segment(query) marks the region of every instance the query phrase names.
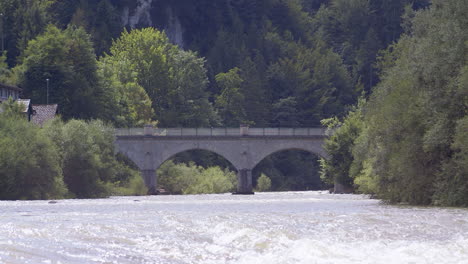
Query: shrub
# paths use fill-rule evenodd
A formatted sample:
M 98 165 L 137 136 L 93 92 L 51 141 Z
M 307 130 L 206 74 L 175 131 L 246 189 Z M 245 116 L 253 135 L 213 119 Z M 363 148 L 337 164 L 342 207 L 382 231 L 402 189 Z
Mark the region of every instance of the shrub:
M 264 192 L 272 190 L 271 189 L 271 180 L 269 177 L 262 173 L 260 177 L 258 178 L 257 183 L 256 191 L 260 192 Z
M 23 118 L 6 117 L 5 115 L 0 115 L 0 134 L 2 135 L 0 139 L 0 199 L 50 199 L 63 198 L 67 192 L 63 179 L 57 151 L 53 143 L 41 132 L 39 128 L 33 125 Z

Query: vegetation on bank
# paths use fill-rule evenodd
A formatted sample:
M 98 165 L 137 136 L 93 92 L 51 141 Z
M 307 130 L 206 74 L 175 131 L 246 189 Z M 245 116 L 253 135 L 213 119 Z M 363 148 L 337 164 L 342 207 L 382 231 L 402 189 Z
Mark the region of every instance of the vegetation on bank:
M 57 119 L 41 128 L 27 121 L 21 111 L 21 106 L 11 100 L 1 104 L 5 112 L 0 113 L 0 173 L 0 199 L 48 199 L 71 198 L 91 198 L 106 197 L 110 195 L 145 195 L 147 191 L 139 172 L 132 169 L 124 163 L 118 160 L 114 153 L 114 136 L 113 129 L 107 126 L 101 121 L 84 121 L 72 119 L 67 122 Z
M 342 121 L 336 124 L 332 122 L 327 123 L 337 132 L 326 142 L 326 149 L 331 155 L 331 159 L 323 162 L 323 175 L 326 179 L 335 180 L 350 187 L 354 186 L 361 192 L 374 194 L 378 197 L 393 203 L 428 204 L 450 206 L 468 206 L 468 29 L 468 0 L 434 0 L 431 8 L 410 14 L 408 30 L 398 42 L 382 53 L 379 62 L 382 80 L 374 89 L 367 102 L 361 104 Z

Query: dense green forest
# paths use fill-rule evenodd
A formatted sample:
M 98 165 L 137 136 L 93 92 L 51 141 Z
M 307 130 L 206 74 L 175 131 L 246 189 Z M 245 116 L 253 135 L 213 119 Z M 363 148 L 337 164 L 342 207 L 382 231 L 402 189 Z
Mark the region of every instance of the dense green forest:
M 140 126 L 149 122 L 164 127 L 238 126 L 242 123 L 255 127 L 305 127 L 326 125 L 335 131 L 326 146 L 331 158 L 319 163 L 314 155 L 299 151 L 286 151 L 268 157 L 255 168 L 253 177 L 271 190 L 300 190 L 324 188 L 336 181 L 362 192 L 374 194 L 389 201 L 421 204 L 468 205 L 466 137 L 467 81 L 467 0 L 402 0 L 396 1 L 374 0 L 178 0 L 99 0 L 5 0 L 0 2 L 2 45 L 4 49 L 0 62 L 0 82 L 17 85 L 24 89 L 24 97 L 30 98 L 36 103 L 46 103 L 45 79 L 50 79 L 50 102 L 58 103 L 62 119 L 99 119 L 118 127 Z M 176 157 L 173 163 L 160 170 L 163 178 L 171 173 L 192 170 L 194 175 L 208 175 L 197 166 L 209 167 L 220 166 L 225 187 L 229 189 L 229 163 L 214 154 L 194 150 Z M 178 185 L 173 191 L 190 193 Z

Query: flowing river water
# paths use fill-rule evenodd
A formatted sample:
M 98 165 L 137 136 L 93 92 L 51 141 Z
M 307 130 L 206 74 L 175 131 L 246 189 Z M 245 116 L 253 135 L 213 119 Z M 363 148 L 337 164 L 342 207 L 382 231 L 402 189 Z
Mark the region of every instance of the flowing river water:
M 0 263 L 210 263 L 468 263 L 468 210 L 452 208 L 432 208 L 383 205 L 380 201 L 357 195 L 334 195 L 323 192 L 287 192 L 283 193 L 259 193 L 253 196 L 212 195 L 132 197 L 112 197 L 108 199 L 86 200 L 60 200 L 53 204 L 48 201 L 0 201 Z

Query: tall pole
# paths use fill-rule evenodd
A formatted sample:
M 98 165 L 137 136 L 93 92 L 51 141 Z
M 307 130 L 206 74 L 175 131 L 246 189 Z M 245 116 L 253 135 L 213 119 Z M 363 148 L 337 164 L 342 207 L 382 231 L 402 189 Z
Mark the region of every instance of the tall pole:
M 46 81 L 47 85 L 47 98 L 46 96 L 47 100 L 46 98 L 46 104 L 49 104 L 49 80 L 47 77 Z
M 4 22 L 4 14 L 2 13 L 0 13 L 1 23 L 1 50 L 3 55 L 4 49 L 4 24 L 3 26 Z

